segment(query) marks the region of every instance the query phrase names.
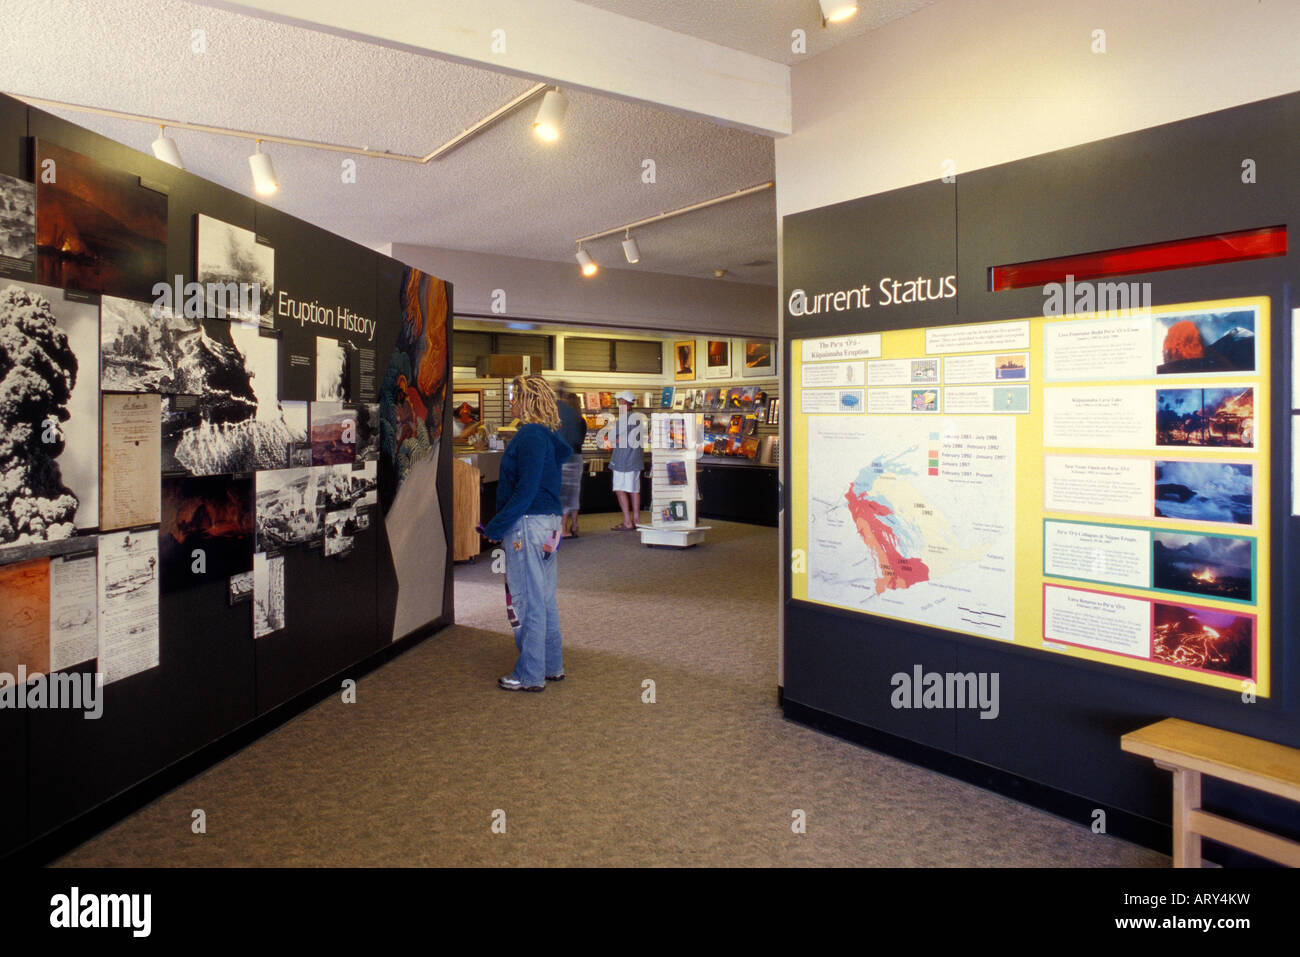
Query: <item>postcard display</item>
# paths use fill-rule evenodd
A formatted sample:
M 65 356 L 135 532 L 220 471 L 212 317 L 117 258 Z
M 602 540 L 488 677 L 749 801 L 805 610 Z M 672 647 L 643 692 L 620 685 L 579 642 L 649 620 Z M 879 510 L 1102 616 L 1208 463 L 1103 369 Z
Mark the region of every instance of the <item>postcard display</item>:
M 1151 130 L 785 218 L 786 518 L 785 709 L 791 717 L 884 741 L 914 758 L 916 741 L 1111 809 L 1135 837 L 1168 820 L 1168 778 L 1119 754 L 1119 734 L 1171 715 L 1290 744 L 1300 744 L 1295 600 L 1282 585 L 1298 573 L 1290 501 L 1292 428 L 1286 283 L 1296 275 L 1294 255 L 990 292 L 989 267 L 1300 221 L 1294 192 L 1244 181 L 1240 156 L 1294 169 L 1300 96 L 1289 96 Z M 920 685 L 927 674 L 999 674 L 997 713 L 924 702 Z M 899 674 L 919 686 L 900 699 Z
M 365 248 L 10 99 L 0 96 L 0 193 L 0 375 L 7 391 L 0 443 L 0 602 L 19 611 L 0 626 L 0 672 L 28 680 L 0 679 L 0 856 L 279 706 L 301 707 L 326 680 L 450 622 L 450 448 L 440 441 L 448 416 L 450 285 Z M 97 719 L 32 695 L 50 672 L 102 683 Z
M 708 526 L 696 526 L 697 487 L 696 478 L 696 463 L 699 455 L 696 434 L 696 418 L 693 414 L 675 413 L 653 413 L 651 417 L 652 466 L 651 471 L 651 525 L 638 525 L 643 545 L 687 547 L 703 542 Z

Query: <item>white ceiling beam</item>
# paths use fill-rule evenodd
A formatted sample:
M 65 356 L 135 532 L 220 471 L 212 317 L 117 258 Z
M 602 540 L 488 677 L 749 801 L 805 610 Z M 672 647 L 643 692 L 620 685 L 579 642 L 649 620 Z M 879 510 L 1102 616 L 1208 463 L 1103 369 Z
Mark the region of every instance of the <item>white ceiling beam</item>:
M 768 135 L 787 135 L 792 131 L 788 66 L 570 0 L 342 0 L 196 0 L 202 4 L 411 51 L 665 107 Z

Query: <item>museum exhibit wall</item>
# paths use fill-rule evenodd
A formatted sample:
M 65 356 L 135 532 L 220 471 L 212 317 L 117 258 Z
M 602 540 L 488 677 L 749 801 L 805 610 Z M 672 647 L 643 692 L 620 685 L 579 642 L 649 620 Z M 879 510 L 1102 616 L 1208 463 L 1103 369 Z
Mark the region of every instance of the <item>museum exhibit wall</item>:
M 1300 652 L 1293 582 L 1300 568 L 1293 511 L 1295 239 L 1255 259 L 1092 276 L 1092 285 L 1122 282 L 1130 303 L 1091 303 L 1039 282 L 994 291 L 992 267 L 1275 227 L 1295 230 L 1300 204 L 1291 173 L 1300 161 L 1300 93 L 1288 95 L 789 215 L 783 218 L 785 457 L 784 703 L 786 714 L 1094 824 L 1098 808 L 1108 814 L 1108 831 L 1156 845 L 1168 840 L 1170 775 L 1118 749 L 1121 734 L 1170 715 L 1294 746 L 1300 745 Z M 1293 807 L 1207 780 L 1205 803 L 1298 837 Z M 998 677 L 996 706 L 920 694 L 929 674 Z
M 630 329 L 663 330 L 772 338 L 776 336 L 776 296 L 773 286 L 663 274 L 624 268 L 604 268 L 592 279 L 582 279 L 575 261 L 562 263 L 395 243 L 382 250 L 409 265 L 435 275 L 456 275 L 457 314 L 464 316 L 505 317 Z M 493 308 L 494 291 L 505 290 L 504 310 Z
M 285 706 L 299 708 L 328 680 L 448 624 L 453 614 L 449 553 L 451 444 L 440 441 L 448 422 L 451 285 L 293 217 L 7 97 L 0 97 L 0 171 L 5 201 L 0 279 L 5 427 L 3 517 L 0 527 L 1 670 L 104 676 L 97 720 L 74 708 L 16 707 L 18 685 L 0 689 L 0 856 L 39 838 L 162 770 Z M 199 280 L 254 282 L 262 294 L 262 313 L 225 315 L 185 286 Z M 39 420 L 43 446 L 28 419 Z

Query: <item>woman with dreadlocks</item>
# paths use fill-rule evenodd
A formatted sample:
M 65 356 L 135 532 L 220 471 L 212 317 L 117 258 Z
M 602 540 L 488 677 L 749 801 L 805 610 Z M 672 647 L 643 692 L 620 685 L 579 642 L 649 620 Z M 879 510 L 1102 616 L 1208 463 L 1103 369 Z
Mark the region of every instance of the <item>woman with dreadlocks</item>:
M 496 514 L 483 530 L 485 538 L 503 543 L 506 559 L 506 588 L 516 617 L 515 636 L 519 657 L 512 672 L 497 682 L 503 690 L 543 691 L 546 682 L 564 679 L 556 593 L 557 565 L 555 554 L 561 535 L 561 466 L 573 451 L 556 430 L 561 423 L 553 390 L 540 374 L 515 377 L 511 387 L 511 413 L 522 424 L 501 458 Z

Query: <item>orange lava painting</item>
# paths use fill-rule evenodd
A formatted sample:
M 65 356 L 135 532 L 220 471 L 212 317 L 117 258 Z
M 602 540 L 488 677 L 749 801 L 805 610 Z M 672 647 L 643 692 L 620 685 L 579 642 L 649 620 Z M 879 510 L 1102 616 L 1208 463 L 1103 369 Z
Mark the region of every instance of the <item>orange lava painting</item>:
M 251 571 L 253 566 L 254 514 L 254 482 L 252 476 L 217 475 L 213 476 L 163 476 L 161 492 L 161 521 L 159 532 L 160 587 L 168 591 L 216 580 L 227 581 L 232 575 Z
M 167 196 L 140 185 L 139 177 L 112 168 L 85 156 L 40 139 L 36 145 L 37 193 L 37 281 L 45 285 L 102 293 L 137 300 L 153 300 L 153 284 L 166 281 Z

